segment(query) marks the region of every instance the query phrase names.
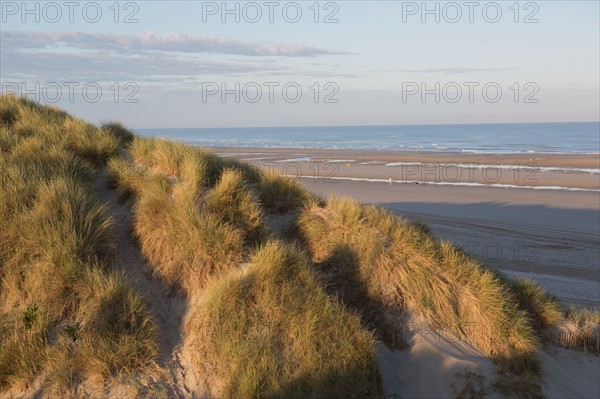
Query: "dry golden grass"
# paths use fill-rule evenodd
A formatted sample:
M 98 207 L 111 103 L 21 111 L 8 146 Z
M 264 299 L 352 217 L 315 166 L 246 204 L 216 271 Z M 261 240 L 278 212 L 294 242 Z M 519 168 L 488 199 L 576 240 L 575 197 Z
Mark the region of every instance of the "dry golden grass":
M 220 216 L 224 222 L 229 223 L 243 230 L 247 238 L 252 241 L 259 241 L 265 234 L 265 224 L 263 220 L 263 211 L 255 196 L 247 185 L 241 172 L 234 169 L 225 169 L 222 174 L 219 181 L 212 190 L 208 191 L 204 198 L 204 206 L 206 211 Z
M 145 180 L 140 194 L 134 206 L 134 232 L 139 242 L 141 251 L 164 282 L 166 286 L 183 292 L 192 293 L 204 286 L 212 276 L 222 273 L 240 262 L 243 255 L 243 231 L 221 221 L 219 217 L 209 213 L 201 213 L 198 195 L 184 186 L 171 187 L 167 181 L 155 174 L 155 178 Z
M 204 187 L 214 185 L 218 179 L 223 168 L 220 158 L 208 151 L 203 151 L 193 147 L 160 139 L 135 137 L 129 146 L 129 153 L 134 163 L 139 166 L 143 166 L 147 169 L 180 179 L 195 189 L 200 189 Z
M 289 177 L 281 175 L 272 171 L 264 171 L 261 176 L 259 186 L 260 198 L 267 207 L 276 212 L 285 212 L 298 210 L 308 203 L 313 197 L 305 187 L 295 180 Z
M 375 362 L 371 336 L 360 328 L 359 319 L 327 296 L 316 279 L 303 254 L 297 249 L 271 240 L 256 251 L 243 271 L 233 271 L 207 288 L 197 306 L 191 309 L 185 325 L 186 336 L 194 350 L 194 365 L 209 378 L 213 396 L 227 398 L 291 398 L 301 397 L 332 398 L 370 398 L 383 396 L 380 379 Z
M 550 339 L 556 344 L 563 347 L 598 354 L 600 354 L 600 308 L 577 308 L 570 306 L 565 313 L 566 321 L 550 333 Z
M 105 131 L 119 139 L 121 144 L 128 144 L 134 139 L 135 135 L 131 131 L 126 128 L 119 122 L 105 122 L 107 123 L 102 123 L 101 128 Z
M 4 96 L 0 99 L 1 137 L 0 167 L 2 175 L 0 200 L 0 391 L 14 385 L 21 386 L 44 374 L 44 389 L 52 390 L 57 395 L 72 395 L 74 387 L 87 378 L 108 378 L 118 373 L 139 371 L 152 364 L 156 353 L 156 327 L 141 296 L 128 286 L 121 275 L 109 271 L 113 248 L 112 221 L 105 207 L 98 202 L 92 182 L 95 165 L 100 165 L 116 151 L 115 139 L 92 126 L 75 120 L 62 111 L 39 105 L 24 99 Z
M 505 279 L 506 284 L 510 286 L 515 297 L 521 308 L 527 311 L 533 323 L 535 330 L 540 333 L 549 328 L 556 327 L 562 323 L 564 318 L 564 313 L 560 308 L 558 301 L 531 280 L 525 279 L 513 281 Z
M 401 313 L 409 308 L 436 328 L 474 344 L 497 363 L 502 376 L 494 388 L 507 396 L 540 397 L 537 343 L 547 330 L 566 326 L 556 301 L 532 282 L 511 282 L 445 241 L 438 241 L 425 227 L 405 221 L 380 208 L 362 205 L 347 199 L 320 200 L 297 181 L 200 149 L 164 140 L 137 137 L 119 123 L 108 123 L 99 128 L 68 116 L 65 112 L 18 98 L 3 96 L 0 102 L 0 288 L 0 389 L 45 375 L 47 386 L 59 395 L 72 395 L 83 380 L 143 372 L 157 357 L 157 328 L 144 301 L 110 265 L 113 251 L 112 219 L 95 194 L 94 177 L 103 167 L 122 200 L 130 199 L 134 215 L 132 229 L 142 253 L 165 286 L 186 295 L 194 304 L 186 318 L 184 340 L 191 348 L 196 371 L 209 381 L 212 394 L 223 397 L 382 397 L 381 382 L 374 359 L 372 330 L 393 348 L 405 346 Z M 268 238 L 265 215 L 271 211 L 298 214 L 296 228 L 298 247 Z M 599 316 L 570 310 L 567 315 L 574 345 L 589 350 L 589 337 L 597 336 Z
M 138 165 L 143 165 L 148 168 L 180 179 L 197 188 L 210 187 L 217 183 L 224 170 L 235 170 L 240 173 L 245 181 L 250 184 L 257 184 L 261 178 L 261 172 L 255 166 L 233 159 L 229 159 L 218 156 L 211 151 L 162 139 L 150 138 L 142 138 L 136 136 L 128 147 L 133 162 Z
M 111 157 L 117 154 L 118 148 L 120 143 L 119 138 L 107 132 L 100 131 L 94 126 L 80 120 L 71 118 L 66 118 L 63 124 L 62 133 L 66 139 L 66 147 L 82 158 L 88 160 L 98 166 L 102 165 Z
M 142 252 L 167 287 L 174 288 L 189 297 L 192 303 L 210 304 L 204 298 L 222 299 L 223 309 L 199 307 L 189 311 L 184 335 L 200 374 L 212 379 L 211 388 L 219 397 L 295 397 L 299 396 L 336 397 L 381 397 L 381 388 L 370 335 L 361 327 L 358 318 L 327 297 L 300 251 L 275 242 L 268 243 L 251 258 L 252 266 L 244 266 L 253 247 L 266 239 L 263 207 L 270 210 L 269 204 L 261 204 L 256 193 L 265 182 L 254 168 L 201 151 L 160 140 L 134 138 L 129 148 L 132 161 L 112 160 L 108 166 L 112 182 L 123 194 L 133 195 L 134 230 Z M 296 182 L 278 177 L 271 180 L 271 194 L 289 198 L 299 192 L 308 197 L 307 191 Z M 259 329 L 265 327 L 265 336 L 248 343 L 248 329 Z M 227 291 L 230 284 L 240 287 L 249 285 L 251 297 Z M 213 317 L 217 311 L 232 322 L 228 326 Z M 200 358 L 206 359 L 219 370 L 215 375 Z M 202 330 L 199 326 L 212 321 L 213 330 Z M 289 204 L 296 208 L 303 203 L 298 202 Z M 240 274 L 239 267 L 249 271 Z
M 144 172 L 130 162 L 118 157 L 114 157 L 109 160 L 107 164 L 108 178 L 109 185 L 118 192 L 119 198 L 121 201 L 125 201 L 137 193 L 141 192 L 144 179 Z
M 362 285 L 366 299 L 396 309 L 409 308 L 424 317 L 432 326 L 449 332 L 472 343 L 497 362 L 501 369 L 514 373 L 540 370 L 536 354 L 536 338 L 530 320 L 524 310 L 519 307 L 510 288 L 499 279 L 496 274 L 450 244 L 439 241 L 422 226 L 406 222 L 377 207 L 361 205 L 350 199 L 330 199 L 325 207 L 314 206 L 305 209 L 299 218 L 297 225 L 300 238 L 308 247 L 314 260 L 326 271 L 330 268 L 342 269 L 353 268 L 345 272 L 356 274 L 355 280 Z M 356 261 L 347 262 L 350 257 Z
M 134 214 L 134 230 L 142 251 L 167 287 L 190 294 L 202 288 L 212 277 L 220 275 L 241 262 L 245 253 L 245 243 L 256 243 L 266 236 L 262 208 L 249 186 L 249 179 L 255 178 L 253 169 L 242 167 L 205 151 L 159 139 L 142 139 L 136 137 L 128 148 L 132 161 L 114 159 L 108 165 L 110 179 L 124 198 L 135 193 Z
M 600 308 L 578 308 L 571 306 L 566 310 L 566 316 L 569 321 L 578 325 L 593 324 L 600 325 Z

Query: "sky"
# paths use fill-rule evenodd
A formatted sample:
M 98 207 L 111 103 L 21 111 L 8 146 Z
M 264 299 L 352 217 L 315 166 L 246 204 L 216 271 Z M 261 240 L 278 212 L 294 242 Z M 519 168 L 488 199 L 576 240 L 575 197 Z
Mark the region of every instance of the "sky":
M 600 10 L 598 1 L 363 1 L 257 1 L 253 2 L 159 1 L 1 1 L 0 78 L 2 92 L 19 94 L 61 107 L 91 122 L 118 120 L 133 128 L 168 128 L 482 123 L 598 121 L 600 111 Z

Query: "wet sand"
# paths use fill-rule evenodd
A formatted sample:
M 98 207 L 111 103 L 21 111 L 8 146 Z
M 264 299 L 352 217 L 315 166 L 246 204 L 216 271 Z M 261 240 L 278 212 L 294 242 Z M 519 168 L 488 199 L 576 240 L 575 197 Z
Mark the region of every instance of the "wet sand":
M 311 177 L 315 179 L 354 180 L 391 180 L 395 183 L 412 183 L 440 185 L 486 185 L 510 187 L 567 188 L 600 191 L 600 156 L 591 154 L 572 155 L 550 154 L 482 154 L 431 152 L 333 150 L 311 149 L 281 149 L 214 147 L 216 152 L 229 156 L 234 156 L 263 167 L 267 167 L 297 177 Z

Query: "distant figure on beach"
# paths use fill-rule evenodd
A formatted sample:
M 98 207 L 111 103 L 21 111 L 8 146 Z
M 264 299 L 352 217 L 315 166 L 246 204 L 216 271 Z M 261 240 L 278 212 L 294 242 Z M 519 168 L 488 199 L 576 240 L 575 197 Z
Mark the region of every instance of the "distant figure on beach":
M 388 180 L 390 187 L 392 184 L 392 177 L 390 176 Z

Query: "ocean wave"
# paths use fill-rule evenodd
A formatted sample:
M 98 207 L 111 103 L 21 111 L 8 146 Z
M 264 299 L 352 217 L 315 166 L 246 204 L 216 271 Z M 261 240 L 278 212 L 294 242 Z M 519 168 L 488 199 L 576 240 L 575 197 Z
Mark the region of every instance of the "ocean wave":
M 299 158 L 293 158 L 281 160 L 274 160 L 273 162 L 281 163 L 290 162 L 309 162 L 313 159 L 309 157 L 301 157 Z
M 392 183 L 401 184 L 436 185 L 463 186 L 474 187 L 485 187 L 508 188 L 522 189 L 545 190 L 583 191 L 584 192 L 600 192 L 600 189 L 594 189 L 558 186 L 529 186 L 508 184 L 492 183 L 488 184 L 484 183 L 466 182 L 425 182 L 419 181 L 397 180 L 391 179 Z M 390 179 L 378 178 L 346 177 L 329 177 L 323 176 L 319 178 L 326 179 L 348 181 L 360 181 L 364 182 L 389 183 Z M 309 176 L 287 175 L 288 177 L 314 179 L 316 176 Z
M 490 164 L 479 164 L 475 163 L 471 164 L 457 163 L 438 163 L 416 162 L 393 162 L 389 163 L 386 163 L 385 166 L 408 166 L 435 165 L 443 167 L 454 167 L 468 169 L 468 168 L 479 169 L 495 169 L 516 170 L 520 170 L 532 172 L 578 172 L 592 174 L 600 174 L 600 169 L 596 168 L 559 167 L 543 167 L 534 165 L 530 166 L 528 164 L 522 165 Z
M 379 161 L 365 161 L 367 162 L 363 162 L 359 163 L 362 165 L 381 165 L 385 164 L 385 162 Z

